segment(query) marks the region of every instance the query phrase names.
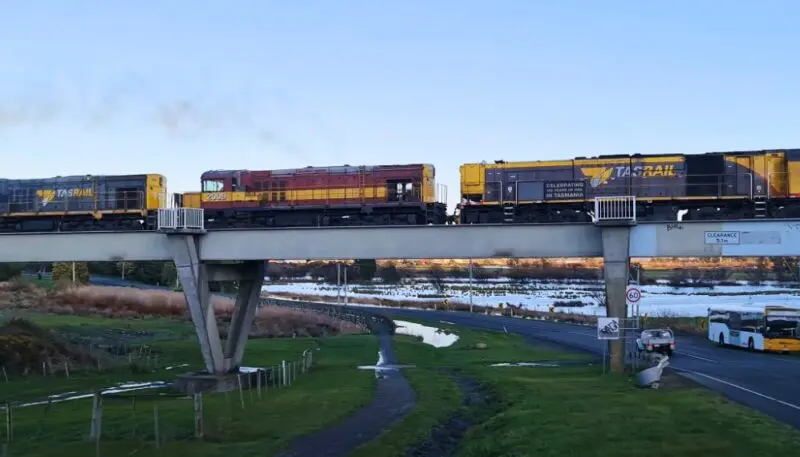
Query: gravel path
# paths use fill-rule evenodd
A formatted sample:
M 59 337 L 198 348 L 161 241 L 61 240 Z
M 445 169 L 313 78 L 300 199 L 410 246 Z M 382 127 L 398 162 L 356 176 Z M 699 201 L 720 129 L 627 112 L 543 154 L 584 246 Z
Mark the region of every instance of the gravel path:
M 371 403 L 340 423 L 331 427 L 295 440 L 287 451 L 278 455 L 281 457 L 345 457 L 356 448 L 376 438 L 408 414 L 416 404 L 416 394 L 399 369 L 376 372 L 378 379 L 378 387 Z M 377 338 L 386 364 L 396 364 L 391 335 L 381 334 Z

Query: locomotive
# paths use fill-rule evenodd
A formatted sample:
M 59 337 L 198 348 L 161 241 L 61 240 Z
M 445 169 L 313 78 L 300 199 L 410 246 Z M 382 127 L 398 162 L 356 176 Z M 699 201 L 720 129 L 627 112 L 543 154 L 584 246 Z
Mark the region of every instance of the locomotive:
M 641 155 L 611 155 L 555 161 L 472 163 L 462 165 L 460 169 L 461 200 L 456 209 L 458 224 L 574 222 L 591 222 L 594 198 L 598 196 L 636 196 L 637 219 L 647 221 L 676 221 L 682 212 L 682 220 L 707 220 L 800 217 L 800 149 L 715 152 L 699 154 Z
M 411 225 L 444 224 L 448 220 L 446 202 L 440 200 L 443 188 L 435 183 L 435 167 L 429 164 L 372 166 L 336 166 L 257 171 L 245 170 L 212 170 L 201 175 L 201 192 L 184 193 L 178 202 L 180 206 L 204 209 L 206 229 L 275 227 L 298 227 L 376 225 Z
M 166 178 L 157 174 L 136 175 L 94 176 L 88 175 L 16 180 L 0 179 L 0 233 L 18 232 L 151 230 L 156 228 L 158 208 L 166 207 Z
M 435 183 L 435 167 L 430 164 L 313 167 L 273 170 L 212 170 L 201 174 L 201 191 L 175 195 L 174 206 L 204 209 L 206 229 L 285 227 L 422 225 L 575 222 L 590 222 L 596 196 L 636 196 L 637 219 L 647 221 L 750 219 L 759 218 L 800 219 L 800 149 L 769 150 L 657 155 L 612 155 L 549 161 L 477 163 L 463 164 L 460 169 L 460 202 L 453 217 L 447 216 L 445 187 Z M 157 174 L 74 176 L 22 180 L 0 179 L 0 233 L 22 232 L 154 230 L 157 226 L 157 210 L 168 206 L 165 176 Z

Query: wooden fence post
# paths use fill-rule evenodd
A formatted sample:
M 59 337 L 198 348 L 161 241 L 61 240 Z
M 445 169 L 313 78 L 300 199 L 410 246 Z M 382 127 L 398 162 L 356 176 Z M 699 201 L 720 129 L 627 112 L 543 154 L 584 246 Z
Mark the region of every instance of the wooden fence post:
M 194 393 L 194 407 L 195 429 L 195 437 L 199 439 L 203 438 L 204 429 L 203 418 L 203 402 L 202 393 Z

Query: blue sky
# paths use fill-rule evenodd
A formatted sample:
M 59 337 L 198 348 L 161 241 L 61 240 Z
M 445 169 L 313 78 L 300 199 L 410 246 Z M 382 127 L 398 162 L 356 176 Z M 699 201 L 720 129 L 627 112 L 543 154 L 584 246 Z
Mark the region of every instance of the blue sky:
M 798 120 L 800 69 L 800 1 L 744 1 L 412 0 L 154 1 L 0 1 L 0 135 L 0 176 L 10 178 L 79 174 L 164 173 L 172 191 L 196 190 L 203 170 L 239 168 L 260 169 L 346 164 L 435 163 L 438 179 L 449 187 L 449 202 L 457 201 L 459 164 L 484 160 L 535 160 L 617 153 L 664 153 L 800 147 Z

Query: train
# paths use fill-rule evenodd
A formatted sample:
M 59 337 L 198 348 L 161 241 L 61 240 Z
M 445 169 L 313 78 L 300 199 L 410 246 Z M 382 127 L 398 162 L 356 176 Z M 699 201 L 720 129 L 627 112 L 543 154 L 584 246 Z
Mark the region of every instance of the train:
M 168 195 L 166 178 L 159 174 L 54 177 L 39 179 L 0 179 L 0 233 L 33 232 L 106 231 L 155 230 L 158 209 L 173 206 L 203 209 L 206 229 L 473 224 L 580 223 L 592 222 L 595 196 L 635 196 L 638 221 L 770 219 L 800 219 L 800 149 L 765 150 L 653 155 L 611 155 L 547 161 L 472 163 L 460 165 L 460 197 L 453 214 L 447 212 L 446 187 L 436 182 L 436 170 L 432 164 L 415 164 L 312 167 L 268 170 L 209 170 L 200 175 L 200 191 Z
M 612 155 L 551 161 L 475 163 L 465 164 L 460 167 L 461 198 L 456 208 L 458 222 L 464 224 L 591 222 L 594 198 L 601 196 L 636 196 L 637 219 L 644 221 L 708 220 L 728 220 L 770 218 L 800 218 L 800 149 L 770 150 L 658 155 Z
M 230 170 L 207 171 L 201 175 L 201 192 L 184 193 L 179 203 L 183 207 L 204 209 L 207 229 L 274 227 L 386 225 L 438 225 L 447 223 L 447 206 L 440 188 L 435 181 L 435 167 L 430 164 L 408 164 L 404 165 L 312 167 L 264 171 Z
M 33 232 L 116 231 L 151 230 L 157 227 L 157 209 L 167 207 L 167 183 L 164 175 L 154 174 L 135 175 L 90 175 L 62 176 L 39 179 L 0 179 L 0 233 Z

